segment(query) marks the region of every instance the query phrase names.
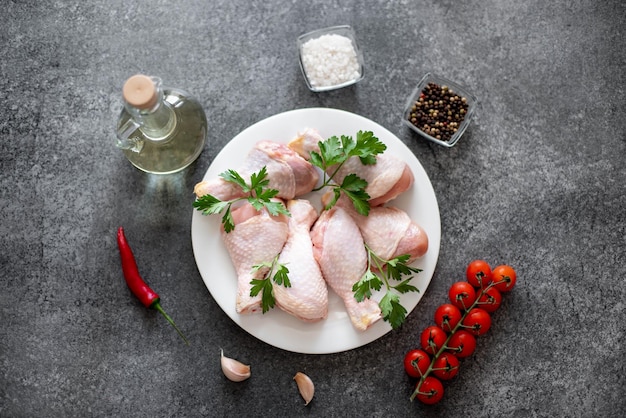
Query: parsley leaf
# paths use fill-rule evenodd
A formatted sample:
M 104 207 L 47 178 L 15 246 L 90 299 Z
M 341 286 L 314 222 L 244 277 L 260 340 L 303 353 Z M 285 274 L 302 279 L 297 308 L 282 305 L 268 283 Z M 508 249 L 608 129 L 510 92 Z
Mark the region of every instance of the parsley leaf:
M 285 265 L 278 263 L 278 256 L 277 254 L 272 262 L 264 262 L 253 266 L 251 271 L 255 272 L 263 268 L 267 268 L 269 269 L 266 275 L 260 279 L 253 279 L 250 283 L 252 286 L 250 292 L 250 296 L 254 297 L 261 293 L 261 300 L 262 312 L 265 313 L 275 307 L 275 301 L 273 289 L 273 283 L 287 287 L 292 287 L 288 276 L 289 270 Z
M 402 294 L 410 292 L 419 292 L 419 290 L 414 286 L 409 283 L 412 278 L 413 277 L 410 277 L 399 284 L 391 287 L 396 290 L 400 293 Z
M 384 320 L 389 322 L 393 329 L 398 329 L 405 320 L 407 313 L 406 309 L 400 304 L 399 295 L 398 295 L 388 290 L 379 303 L 382 315 Z
M 228 202 L 223 202 L 209 194 L 197 198 L 197 200 L 193 202 L 193 206 L 198 210 L 202 212 L 203 215 L 209 215 L 219 213 L 223 210 L 228 206 Z
M 250 178 L 250 183 L 247 183 L 237 171 L 230 169 L 218 175 L 226 181 L 235 184 L 240 187 L 246 196 L 226 201 L 222 201 L 209 194 L 197 198 L 193 203 L 193 207 L 200 211 L 204 215 L 218 214 L 224 212 L 222 219 L 222 223 L 227 234 L 236 228 L 232 217 L 231 208 L 234 203 L 243 200 L 247 200 L 258 212 L 264 208 L 273 216 L 284 214 L 290 217 L 290 214 L 282 202 L 278 202 L 270 200 L 278 194 L 278 190 L 266 188 L 269 184 L 269 179 L 267 179 L 267 170 L 265 166 L 256 173 L 253 173 Z
M 402 255 L 389 260 L 383 259 L 377 255 L 366 245 L 365 246 L 368 256 L 368 263 L 366 272 L 358 282 L 353 285 L 352 290 L 357 301 L 360 302 L 372 296 L 372 290 L 379 291 L 384 284 L 387 291 L 379 303 L 383 320 L 389 322 L 393 329 L 398 329 L 404 322 L 408 311 L 400 303 L 400 294 L 404 294 L 410 292 L 419 292 L 418 288 L 410 284 L 413 277 L 412 274 L 421 272 L 422 270 L 405 264 L 410 260 L 410 255 Z M 401 282 L 397 284 L 392 284 L 391 280 Z M 407 278 L 403 279 L 404 276 L 410 276 Z
M 283 285 L 283 286 L 288 288 L 292 286 L 291 285 L 288 275 L 289 271 L 285 265 L 281 264 L 279 264 L 273 278 L 274 282 L 279 285 Z
M 382 153 L 386 150 L 386 145 L 379 140 L 371 131 L 358 131 L 356 137 L 356 141 L 350 136 L 343 135 L 339 138 L 334 136 L 318 143 L 319 153 L 314 151 L 310 152 L 311 163 L 321 169 L 324 174 L 322 185 L 314 190 L 320 190 L 325 187 L 332 187 L 335 195 L 325 209 L 329 209 L 335 205 L 341 193 L 347 194 L 357 211 L 361 214 L 367 216 L 369 212 L 369 202 L 370 197 L 365 191 L 368 182 L 354 174 L 350 174 L 343 179 L 341 184 L 333 183 L 333 178 L 350 157 L 358 157 L 363 165 L 371 165 L 376 163 L 376 155 Z
M 249 192 L 250 190 L 249 186 L 247 185 L 245 181 L 235 170 L 230 169 L 218 175 L 221 177 L 226 181 L 234 183 L 240 186 L 244 192 Z
M 343 192 L 352 202 L 357 212 L 362 215 L 367 216 L 369 213 L 370 206 L 368 202 L 370 197 L 365 190 L 367 186 L 367 182 L 354 174 L 350 174 L 345 177 L 341 185 L 338 189 Z
M 344 162 L 347 158 L 346 157 L 345 151 L 342 147 L 342 143 L 336 136 L 332 136 L 325 141 L 318 144 L 320 149 L 321 155 L 321 159 L 326 167 L 329 167 L 336 164 L 340 164 Z
M 362 302 L 363 300 L 372 296 L 372 289 L 376 290 L 380 290 L 383 284 L 382 280 L 375 274 L 368 269 L 361 279 L 353 285 L 352 290 L 355 294 L 355 298 L 358 302 Z
M 262 312 L 264 313 L 275 307 L 275 300 L 273 294 L 273 288 L 271 280 L 267 279 L 254 279 L 249 283 L 253 285 L 250 292 L 250 296 L 256 296 L 261 292 L 261 298 Z
M 357 134 L 357 146 L 352 154 L 359 157 L 364 165 L 372 165 L 376 163 L 375 155 L 384 153 L 387 147 L 378 138 L 373 135 L 373 132 L 369 131 L 364 132 L 360 130 Z
M 258 173 L 252 173 L 251 178 L 250 189 L 256 191 L 254 192 L 258 195 L 262 194 L 262 188 L 269 184 L 269 179 L 267 179 L 267 169 L 264 165 Z
M 224 229 L 226 233 L 230 233 L 235 227 L 234 220 L 232 216 L 231 208 L 230 204 L 226 209 L 223 216 L 222 217 L 222 224 L 224 225 Z
M 413 273 L 418 273 L 423 270 L 413 267 L 409 266 L 406 263 L 410 257 L 409 255 L 402 255 L 392 259 L 386 261 L 387 271 L 390 277 L 398 282 L 402 279 L 402 275 L 409 275 Z

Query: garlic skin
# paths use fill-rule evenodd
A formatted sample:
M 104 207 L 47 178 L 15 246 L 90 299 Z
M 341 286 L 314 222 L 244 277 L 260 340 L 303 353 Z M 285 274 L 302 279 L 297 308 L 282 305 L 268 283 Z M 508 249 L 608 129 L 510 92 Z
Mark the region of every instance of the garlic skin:
M 249 365 L 246 365 L 238 361 L 231 358 L 225 357 L 223 353 L 223 349 L 221 349 L 221 367 L 224 374 L 228 379 L 234 382 L 240 382 L 247 379 L 251 376 L 250 367 Z
M 297 372 L 293 379 L 295 380 L 301 395 L 305 401 L 305 406 L 308 405 L 313 398 L 314 394 L 314 385 L 312 380 L 305 374 L 301 372 Z

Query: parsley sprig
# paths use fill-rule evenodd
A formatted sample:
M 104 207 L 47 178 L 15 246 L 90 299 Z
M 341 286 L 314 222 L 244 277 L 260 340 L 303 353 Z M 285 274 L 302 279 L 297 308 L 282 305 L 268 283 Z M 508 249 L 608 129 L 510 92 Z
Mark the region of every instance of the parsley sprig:
M 253 266 L 252 271 L 255 272 L 263 268 L 267 268 L 269 269 L 266 275 L 260 279 L 253 279 L 250 283 L 252 287 L 250 292 L 250 296 L 254 297 L 261 293 L 261 298 L 262 312 L 265 313 L 275 307 L 275 301 L 273 289 L 273 284 L 281 285 L 288 288 L 292 286 L 291 285 L 288 275 L 289 271 L 287 267 L 283 264 L 278 263 L 278 255 L 276 255 L 272 262 L 264 262 L 257 265 Z
M 244 197 L 223 201 L 209 194 L 200 197 L 193 202 L 193 207 L 202 212 L 203 215 L 219 214 L 223 212 L 222 221 L 226 233 L 231 232 L 235 227 L 231 211 L 232 205 L 236 202 L 243 200 L 247 200 L 256 210 L 260 210 L 264 208 L 274 217 L 280 214 L 291 215 L 283 203 L 270 200 L 278 194 L 278 190 L 267 188 L 268 184 L 266 165 L 260 171 L 251 175 L 250 180 L 248 184 L 237 171 L 230 169 L 218 175 L 226 181 L 236 184 L 241 188 L 245 195 Z
M 410 292 L 419 292 L 419 289 L 409 283 L 413 277 L 412 274 L 421 272 L 423 270 L 407 265 L 410 255 L 402 255 L 389 260 L 383 259 L 377 255 L 365 244 L 368 255 L 368 263 L 366 272 L 358 282 L 354 284 L 352 289 L 356 300 L 360 302 L 372 296 L 372 291 L 379 291 L 384 284 L 387 291 L 379 303 L 384 321 L 389 322 L 393 329 L 398 329 L 404 322 L 408 311 L 400 303 L 400 294 L 404 294 Z M 373 268 L 374 266 L 378 273 L 374 273 Z M 407 278 L 403 280 L 403 276 L 411 276 Z
M 327 205 L 325 209 L 329 209 L 334 206 L 342 193 L 350 199 L 358 213 L 368 216 L 370 207 L 368 201 L 370 197 L 365 190 L 368 182 L 354 174 L 347 175 L 340 184 L 333 182 L 333 178 L 350 157 L 358 157 L 363 165 L 376 165 L 376 155 L 383 153 L 386 149 L 386 145 L 379 140 L 371 131 L 359 131 L 356 136 L 356 141 L 350 136 L 343 135 L 339 138 L 334 136 L 318 143 L 320 152 L 311 151 L 311 164 L 320 168 L 324 174 L 322 185 L 314 190 L 319 190 L 327 186 L 332 187 L 334 194 L 333 198 Z M 332 170 L 330 174 L 327 173 Z

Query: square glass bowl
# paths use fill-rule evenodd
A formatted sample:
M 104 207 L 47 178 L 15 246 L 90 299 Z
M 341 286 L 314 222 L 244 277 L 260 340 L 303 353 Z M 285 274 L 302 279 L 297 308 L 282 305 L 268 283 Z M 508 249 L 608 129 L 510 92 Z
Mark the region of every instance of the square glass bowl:
M 349 25 L 341 25 L 320 29 L 303 34 L 297 38 L 297 43 L 300 67 L 308 88 L 314 92 L 320 92 L 333 90 L 348 86 L 356 83 L 362 79 L 364 75 L 364 64 L 362 52 L 357 42 L 354 30 Z M 350 40 L 352 49 L 345 52 L 351 54 L 353 49 L 356 59 L 356 63 L 351 62 L 357 71 L 350 72 L 346 72 L 346 68 L 341 68 L 349 59 L 346 55 L 337 54 L 336 45 L 323 44 L 320 53 L 318 64 L 320 68 L 305 67 L 305 62 L 309 62 L 307 58 L 303 56 L 303 47 L 308 41 L 316 40 L 326 35 L 338 35 Z M 337 74 L 333 74 L 333 67 L 339 72 L 344 71 L 344 77 L 339 80 L 335 79 Z M 327 75 L 328 80 L 320 80 L 324 83 L 316 82 L 315 78 L 321 74 Z M 333 53 L 324 54 L 324 50 L 332 49 Z M 325 81 L 334 81 L 330 84 L 326 84 Z M 309 57 L 315 61 L 314 57 Z
M 403 114 L 403 123 L 427 140 L 431 141 L 446 147 L 452 147 L 456 144 L 468 127 L 475 113 L 478 102 L 477 98 L 461 85 L 428 72 L 420 81 L 409 97 L 406 103 Z M 455 120 L 455 114 L 459 114 L 458 110 L 450 100 L 448 94 L 441 98 L 444 104 L 439 106 L 437 116 L 430 119 L 434 121 L 429 124 L 426 118 L 418 117 L 421 113 L 417 111 L 417 126 L 411 121 L 412 117 L 415 113 L 413 107 L 420 98 L 421 93 L 431 82 L 443 89 L 447 88 L 451 95 L 463 98 L 467 106 L 462 120 Z M 422 104 L 418 109 L 425 113 L 436 107 Z M 428 129 L 433 129 L 448 130 L 439 134 L 441 138 L 437 138 L 437 132 L 433 131 L 427 132 L 424 125 L 429 125 Z M 435 125 L 434 120 L 443 122 L 445 126 L 429 126 Z M 444 109 L 448 104 L 452 104 L 452 109 Z M 452 122 L 457 124 L 451 127 Z M 448 129 L 456 129 L 456 131 L 451 131 Z M 446 113 L 450 110 L 451 115 Z M 448 138 L 444 137 L 451 134 Z

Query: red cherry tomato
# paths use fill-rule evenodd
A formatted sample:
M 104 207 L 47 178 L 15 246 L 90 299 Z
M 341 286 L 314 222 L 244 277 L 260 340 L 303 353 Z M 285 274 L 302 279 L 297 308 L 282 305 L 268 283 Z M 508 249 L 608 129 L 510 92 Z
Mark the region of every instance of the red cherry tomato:
M 466 329 L 472 333 L 477 336 L 485 334 L 489 329 L 491 325 L 491 319 L 489 313 L 484 310 L 480 308 L 472 308 L 468 313 L 463 320 L 462 324 Z
M 476 294 L 475 290 L 473 286 L 467 282 L 458 282 L 453 284 L 450 288 L 449 293 L 449 298 L 452 304 L 456 306 L 461 310 L 465 310 L 469 309 L 476 299 Z
M 450 337 L 447 345 L 447 349 L 455 355 L 456 357 L 463 358 L 471 356 L 475 350 L 476 346 L 476 340 L 474 336 L 469 332 L 465 330 L 459 330 Z
M 458 372 L 460 363 L 457 357 L 452 354 L 448 352 L 444 352 L 436 359 L 433 365 L 433 372 L 435 376 L 442 380 L 448 380 L 453 378 Z
M 473 260 L 468 266 L 466 270 L 466 276 L 467 280 L 470 284 L 476 288 L 484 288 L 491 282 L 492 278 L 492 273 L 491 269 L 489 265 L 486 261 L 482 260 Z
M 436 325 L 443 329 L 444 331 L 449 332 L 453 330 L 462 318 L 462 314 L 460 310 L 457 306 L 448 303 L 442 305 L 435 311 L 434 318 Z
M 428 326 L 422 333 L 420 337 L 421 346 L 426 353 L 432 354 L 436 354 L 445 343 L 447 339 L 447 335 L 444 330 L 436 326 Z
M 442 399 L 444 391 L 442 383 L 434 377 L 428 376 L 422 381 L 418 382 L 416 386 L 417 396 L 416 396 L 418 400 L 425 404 L 434 404 L 438 402 Z
M 494 287 L 498 289 L 501 292 L 507 292 L 511 290 L 515 286 L 516 280 L 516 274 L 515 270 L 511 267 L 507 265 L 501 265 L 494 268 L 492 272 L 492 278 L 494 283 L 496 283 Z
M 500 292 L 494 287 L 490 287 L 480 296 L 477 305 L 478 307 L 490 313 L 495 312 L 500 306 L 502 301 L 502 297 Z
M 416 349 L 410 351 L 405 355 L 404 362 L 404 367 L 407 374 L 411 377 L 415 378 L 419 378 L 425 374 L 429 366 L 430 366 L 431 360 L 427 353 L 422 350 Z

